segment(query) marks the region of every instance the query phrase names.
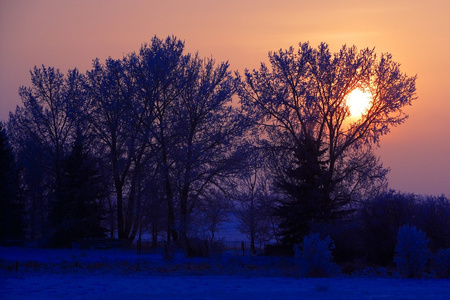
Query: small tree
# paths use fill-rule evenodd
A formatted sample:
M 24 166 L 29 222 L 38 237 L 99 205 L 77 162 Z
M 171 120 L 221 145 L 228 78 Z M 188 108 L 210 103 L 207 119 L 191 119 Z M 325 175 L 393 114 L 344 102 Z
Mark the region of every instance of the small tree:
M 10 144 L 9 146 L 7 135 L 0 122 L 0 241 L 10 239 L 19 239 L 23 238 L 24 232 L 24 225 L 23 218 L 24 208 L 19 198 L 19 181 L 18 172 Z
M 300 267 L 300 275 L 307 277 L 329 277 L 338 274 L 339 272 L 338 266 L 332 261 L 332 254 L 331 250 L 334 249 L 334 243 L 328 236 L 324 239 L 320 238 L 319 234 L 311 234 L 304 237 L 301 248 L 299 245 L 295 245 L 294 249 L 295 253 L 295 261 Z
M 299 144 L 298 148 L 295 152 L 296 167 L 287 170 L 285 175 L 278 178 L 276 182 L 281 191 L 287 195 L 286 199 L 282 199 L 277 209 L 276 214 L 282 220 L 280 224 L 281 234 L 283 237 L 283 242 L 291 245 L 300 242 L 305 235 L 310 231 L 312 222 L 321 222 L 330 220 L 335 218 L 337 208 L 342 206 L 341 201 L 331 201 L 328 198 L 329 191 L 327 191 L 324 184 L 326 175 L 325 170 L 325 164 L 319 160 L 324 151 L 319 151 L 315 141 L 306 136 L 304 136 Z
M 61 183 L 62 161 L 70 150 L 70 145 L 73 143 L 75 112 L 69 112 L 75 107 L 79 107 L 78 98 L 74 96 L 76 88 L 73 83 L 81 81 L 81 77 L 76 70 L 69 71 L 66 76 L 55 68 L 43 66 L 39 68 L 35 67 L 30 71 L 31 79 L 31 86 L 27 87 L 23 86 L 19 88 L 19 94 L 23 103 L 22 107 L 17 106 L 15 112 L 10 113 L 7 127 L 9 142 L 17 158 L 17 162 L 21 172 L 23 200 L 27 207 L 28 229 L 29 238 L 36 239 L 47 233 L 46 228 L 48 220 L 48 208 L 50 203 L 56 199 L 55 190 Z
M 437 278 L 450 278 L 450 248 L 448 249 L 439 249 L 433 258 L 433 262 L 432 266 L 434 271 Z
M 203 224 L 208 233 L 209 237 L 209 241 L 210 245 L 213 245 L 215 238 L 215 234 L 219 231 L 222 224 L 231 220 L 229 215 L 232 205 L 230 201 L 226 196 L 221 193 L 217 191 L 213 191 L 204 200 L 199 210 L 200 217 Z
M 394 261 L 401 275 L 406 277 L 413 278 L 422 277 L 427 263 L 430 257 L 430 252 L 428 248 L 429 241 L 423 231 L 419 230 L 415 226 L 404 225 L 399 229 L 397 237 L 397 243 L 395 251 Z
M 267 171 L 264 168 L 264 159 L 257 149 L 253 149 L 250 159 L 248 169 L 239 181 L 239 185 L 236 207 L 236 216 L 239 222 L 239 232 L 246 234 L 250 241 L 250 247 L 253 254 L 256 254 L 256 248 L 255 244 L 257 241 L 262 242 L 267 242 L 273 238 L 273 209 L 275 200 L 274 196 L 270 194 L 270 182 L 267 175 Z
M 95 163 L 89 155 L 84 149 L 82 136 L 78 135 L 71 153 L 64 161 L 62 171 L 61 184 L 57 192 L 57 199 L 53 205 L 50 217 L 54 232 L 52 238 L 52 244 L 55 246 L 70 247 L 72 242 L 85 238 L 97 238 L 105 236 L 105 230 L 102 225 L 103 213 L 103 209 L 102 200 L 106 198 L 107 194 L 107 189 Z

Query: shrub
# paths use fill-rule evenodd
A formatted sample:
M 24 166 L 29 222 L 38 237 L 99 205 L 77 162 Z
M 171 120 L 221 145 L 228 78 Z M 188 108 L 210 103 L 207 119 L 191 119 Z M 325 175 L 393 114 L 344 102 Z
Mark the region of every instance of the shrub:
M 429 248 L 434 252 L 440 249 L 445 249 L 450 248 L 450 200 L 443 196 L 438 197 L 430 196 L 424 196 L 417 204 L 415 223 L 410 223 L 425 232 L 430 241 Z
M 419 230 L 415 226 L 404 225 L 399 229 L 397 237 L 397 243 L 395 251 L 394 261 L 400 274 L 406 277 L 413 278 L 422 277 L 424 273 L 427 262 L 430 257 L 430 252 L 428 248 L 429 241 L 423 231 Z
M 269 256 L 283 256 L 290 257 L 294 256 L 294 253 L 292 247 L 287 246 L 289 245 L 279 244 L 268 244 L 270 245 L 265 245 L 264 250 L 264 255 Z
M 433 270 L 435 273 L 436 277 L 441 278 L 450 278 L 450 249 L 439 249 L 436 254 L 433 258 Z
M 364 243 L 361 234 L 361 229 L 358 222 L 348 219 L 344 219 L 338 220 L 329 223 L 315 224 L 312 231 L 318 233 L 322 236 L 328 236 L 334 241 L 333 258 L 334 262 L 340 265 L 343 264 L 355 263 L 360 264 L 364 259 L 367 253 L 364 248 Z
M 188 257 L 210 257 L 210 245 L 209 245 L 207 240 L 198 238 L 193 238 L 186 241 L 185 250 L 185 256 Z
M 322 240 L 318 234 L 309 234 L 311 235 L 305 236 L 301 248 L 297 245 L 294 247 L 296 263 L 300 266 L 300 275 L 307 277 L 330 277 L 339 273 L 339 269 L 336 264 L 332 260 L 332 254 L 331 250 L 334 249 L 334 243 L 328 236 Z
M 365 253 L 368 263 L 380 266 L 388 266 L 392 263 L 395 252 L 396 240 L 397 234 L 400 227 L 405 224 L 412 224 L 412 217 L 415 211 L 415 195 L 397 193 L 392 191 L 378 196 L 373 199 L 365 201 L 362 205 L 357 216 L 357 221 L 361 230 L 361 235 L 363 247 L 363 252 Z

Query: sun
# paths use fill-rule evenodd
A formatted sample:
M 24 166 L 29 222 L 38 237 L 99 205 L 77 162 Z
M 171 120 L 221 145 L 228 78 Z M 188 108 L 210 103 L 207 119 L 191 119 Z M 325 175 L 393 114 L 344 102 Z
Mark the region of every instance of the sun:
M 372 102 L 372 96 L 369 92 L 365 92 L 358 88 L 354 90 L 347 96 L 346 104 L 348 105 L 350 112 L 350 116 L 359 118 L 360 117 L 369 109 Z

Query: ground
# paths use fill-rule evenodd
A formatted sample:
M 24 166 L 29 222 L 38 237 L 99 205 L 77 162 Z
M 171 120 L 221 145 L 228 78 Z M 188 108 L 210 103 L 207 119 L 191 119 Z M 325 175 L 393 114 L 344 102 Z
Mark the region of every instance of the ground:
M 15 248 L 0 248 L 0 299 L 125 299 L 130 297 L 148 299 L 330 299 L 450 299 L 450 280 L 422 279 L 405 279 L 389 277 L 358 277 L 340 276 L 336 278 L 298 278 L 295 274 L 295 267 L 289 266 L 290 260 L 272 260 L 262 257 L 239 257 L 235 254 L 225 254 L 222 258 L 200 259 L 187 259 L 178 254 L 173 261 L 164 261 L 160 253 L 139 255 L 131 251 L 65 250 L 54 250 Z

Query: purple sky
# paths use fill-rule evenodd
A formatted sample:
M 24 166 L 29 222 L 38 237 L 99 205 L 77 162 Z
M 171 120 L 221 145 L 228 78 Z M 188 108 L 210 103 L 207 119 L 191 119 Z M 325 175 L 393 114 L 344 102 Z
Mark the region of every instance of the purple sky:
M 55 66 L 64 72 L 76 66 L 83 72 L 90 67 L 92 59 L 97 57 L 103 60 L 109 56 L 116 58 L 138 49 L 154 35 L 163 38 L 172 34 L 186 41 L 187 52 L 198 52 L 203 57 L 213 56 L 217 61 L 229 60 L 232 69 L 238 70 L 258 68 L 260 61 L 267 61 L 268 51 L 295 46 L 301 41 L 309 41 L 314 47 L 323 41 L 329 44 L 332 50 L 336 52 L 343 44 L 375 48 L 377 53 L 389 52 L 394 55 L 394 60 L 402 64 L 401 70 L 411 76 L 417 74 L 418 100 L 406 110 L 410 117 L 406 122 L 381 139 L 381 148 L 376 151 L 386 166 L 391 168 L 389 179 L 391 188 L 417 193 L 450 195 L 450 95 L 448 71 L 450 67 L 450 2 L 443 0 L 431 0 L 331 1 L 327 0 L 309 1 L 291 0 L 287 1 L 243 0 L 214 1 L 208 0 L 180 1 L 170 0 L 136 1 L 100 0 L 35 0 L 31 1 L 15 0 L 0 0 L 0 120 L 7 120 L 9 112 L 22 102 L 16 91 L 22 85 L 30 85 L 29 70 L 35 65 Z

